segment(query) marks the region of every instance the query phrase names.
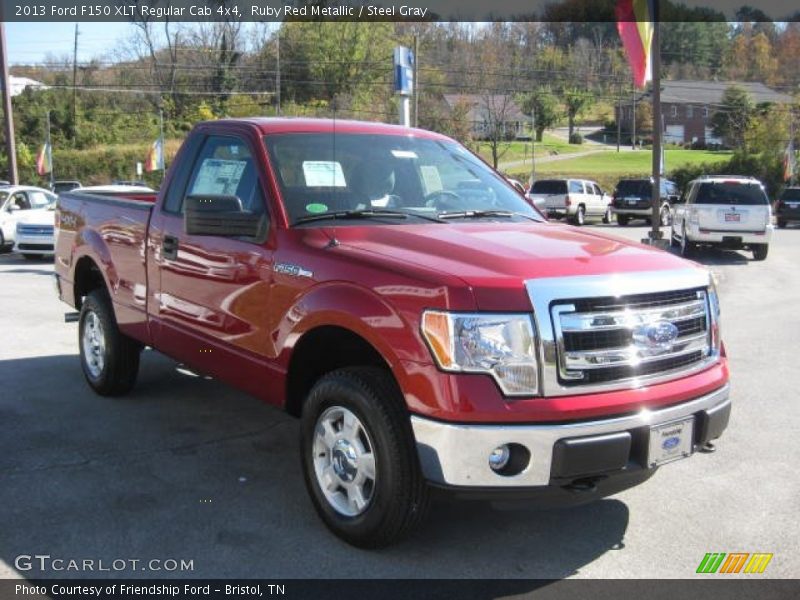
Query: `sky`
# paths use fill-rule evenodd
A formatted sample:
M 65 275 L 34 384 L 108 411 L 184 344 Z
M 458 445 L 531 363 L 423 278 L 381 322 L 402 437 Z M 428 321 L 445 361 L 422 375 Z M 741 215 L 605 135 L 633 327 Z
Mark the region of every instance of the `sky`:
M 71 59 L 73 51 L 75 23 L 58 22 L 5 23 L 9 61 L 11 65 L 23 63 L 33 63 L 42 62 L 48 53 L 53 53 L 57 58 L 67 54 Z M 83 22 L 78 24 L 79 31 L 78 44 L 78 63 L 111 53 L 119 43 L 130 35 L 131 27 L 129 23 L 115 22 L 97 23 Z

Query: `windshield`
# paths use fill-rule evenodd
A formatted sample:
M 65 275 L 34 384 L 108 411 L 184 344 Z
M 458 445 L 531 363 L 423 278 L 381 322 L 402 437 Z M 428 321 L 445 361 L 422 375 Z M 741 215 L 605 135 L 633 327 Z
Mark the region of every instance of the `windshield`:
M 30 203 L 32 209 L 38 209 L 47 208 L 54 205 L 56 200 L 56 196 L 45 192 L 33 191 L 29 191 L 28 195 Z
M 567 182 L 564 180 L 542 180 L 534 183 L 529 193 L 534 194 L 548 195 L 567 194 Z
M 800 200 L 800 188 L 786 188 L 781 197 L 782 200 L 789 200 L 796 201 Z
M 694 202 L 697 204 L 721 204 L 744 205 L 766 205 L 770 203 L 761 185 L 748 183 L 742 184 L 734 182 L 713 182 L 701 184 Z
M 397 219 L 388 218 L 390 213 L 422 223 L 438 222 L 442 215 L 468 213 L 470 217 L 495 218 L 501 212 L 530 219 L 542 220 L 539 214 L 506 182 L 479 159 L 455 142 L 393 135 L 306 133 L 273 135 L 264 138 L 270 160 L 277 173 L 280 190 L 291 222 L 322 223 L 327 214 L 348 217 L 348 212 L 356 211 L 386 223 L 398 223 Z M 363 224 L 361 219 L 352 222 Z
M 620 197 L 631 196 L 645 198 L 649 198 L 652 193 L 652 185 L 650 181 L 644 180 L 623 180 L 618 183 L 616 190 L 616 195 Z

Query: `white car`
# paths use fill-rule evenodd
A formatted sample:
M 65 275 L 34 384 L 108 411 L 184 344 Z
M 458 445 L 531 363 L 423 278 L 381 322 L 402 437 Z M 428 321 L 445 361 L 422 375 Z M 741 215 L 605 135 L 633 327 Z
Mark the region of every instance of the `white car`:
M 31 186 L 15 186 L 9 185 L 0 187 L 0 251 L 8 250 L 14 245 L 16 233 L 16 223 L 31 210 L 43 209 L 56 201 L 56 195 L 45 189 Z
M 604 223 L 609 223 L 611 216 L 611 199 L 600 187 L 596 182 L 590 180 L 576 179 L 544 179 L 534 182 L 530 190 L 526 195 L 533 205 L 550 218 L 566 218 L 578 225 L 583 225 L 588 217 L 601 217 Z
M 770 201 L 761 182 L 751 177 L 725 176 L 706 176 L 690 182 L 684 196 L 674 205 L 671 237 L 672 245 L 680 248 L 682 256 L 690 255 L 699 245 L 713 245 L 734 249 L 746 248 L 752 251 L 755 260 L 765 260 L 773 230 Z
M 14 251 L 22 254 L 24 258 L 31 260 L 43 256 L 54 255 L 55 200 L 47 208 L 30 210 L 20 217 L 16 224 Z

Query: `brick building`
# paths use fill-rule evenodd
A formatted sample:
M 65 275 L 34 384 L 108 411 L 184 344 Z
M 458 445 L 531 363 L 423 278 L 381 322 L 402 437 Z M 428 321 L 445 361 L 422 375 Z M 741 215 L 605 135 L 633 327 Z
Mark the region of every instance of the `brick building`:
M 747 91 L 754 103 L 773 103 L 780 104 L 793 102 L 791 96 L 774 90 L 761 83 L 754 82 L 707 81 L 687 80 L 661 81 L 661 98 L 664 127 L 664 142 L 669 143 L 696 143 L 704 145 L 721 145 L 723 141 L 713 135 L 712 128 L 712 118 L 717 108 L 721 106 L 723 95 L 728 87 L 736 85 Z M 624 131 L 630 132 L 632 124 L 632 102 L 622 103 L 622 113 L 621 126 Z M 641 102 L 651 102 L 651 93 L 649 90 L 637 95 L 636 102 L 638 107 Z M 619 106 L 615 111 L 619 119 Z

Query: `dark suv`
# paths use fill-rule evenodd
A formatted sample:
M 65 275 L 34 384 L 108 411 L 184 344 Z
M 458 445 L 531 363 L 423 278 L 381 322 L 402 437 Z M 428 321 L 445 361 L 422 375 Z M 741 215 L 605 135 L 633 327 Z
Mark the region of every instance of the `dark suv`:
M 652 190 L 653 182 L 652 178 L 644 178 L 640 179 L 624 179 L 619 181 L 614 192 L 612 204 L 612 211 L 616 215 L 618 224 L 625 227 L 631 219 L 642 219 L 650 225 L 652 213 Z M 680 194 L 677 185 L 672 181 L 661 179 L 660 192 L 661 206 L 659 211 L 661 224 L 667 226 L 671 221 L 671 204 L 677 200 Z
M 776 212 L 777 224 L 779 228 L 785 228 L 787 224 L 792 221 L 800 221 L 800 187 L 786 187 L 777 203 Z

